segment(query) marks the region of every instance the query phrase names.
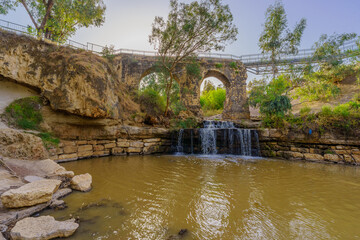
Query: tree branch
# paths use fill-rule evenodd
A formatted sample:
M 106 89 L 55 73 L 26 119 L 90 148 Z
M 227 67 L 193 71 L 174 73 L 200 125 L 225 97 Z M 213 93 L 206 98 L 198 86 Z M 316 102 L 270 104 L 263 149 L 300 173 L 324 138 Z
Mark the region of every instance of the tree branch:
M 45 27 L 46 23 L 50 16 L 51 12 L 51 10 L 54 4 L 54 0 L 48 0 L 47 4 L 46 5 L 46 13 L 43 19 L 39 29 L 43 30 Z
M 20 0 L 20 1 L 23 5 L 31 19 L 36 29 L 39 30 L 38 24 L 36 22 L 29 9 L 25 1 L 26 0 Z

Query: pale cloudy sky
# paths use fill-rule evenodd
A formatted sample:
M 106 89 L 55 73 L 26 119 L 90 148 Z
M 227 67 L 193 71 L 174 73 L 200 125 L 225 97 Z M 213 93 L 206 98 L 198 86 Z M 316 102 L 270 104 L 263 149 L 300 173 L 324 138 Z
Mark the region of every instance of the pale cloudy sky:
M 104 0 L 107 7 L 105 24 L 99 28 L 92 27 L 80 29 L 71 39 L 82 43 L 90 42 L 104 46 L 113 44 L 116 49 L 123 48 L 141 50 L 154 50 L 148 41 L 148 37 L 151 32 L 151 25 L 156 15 L 166 17 L 169 11 L 169 0 Z M 311 48 L 314 42 L 318 40 L 321 34 L 345 33 L 354 32 L 360 35 L 360 0 L 283 0 L 284 5 L 287 13 L 289 26 L 292 27 L 303 17 L 307 19 L 308 25 L 304 33 L 301 48 Z M 223 3 L 228 4 L 234 16 L 234 21 L 239 30 L 238 40 L 226 48 L 225 53 L 239 55 L 259 53 L 258 40 L 262 30 L 262 25 L 264 22 L 264 15 L 267 7 L 275 2 L 275 0 L 223 0 Z M 5 16 L 0 16 L 1 19 L 10 21 L 25 25 L 31 25 L 31 21 L 23 8 L 20 8 L 15 11 Z M 221 82 L 212 78 L 211 80 L 218 86 Z M 249 74 L 248 80 L 254 79 L 255 75 Z M 191 0 L 183 0 L 183 2 L 191 2 Z
M 102 45 L 114 44 L 116 48 L 125 48 L 143 50 L 153 50 L 152 46 L 148 43 L 148 36 L 151 31 L 151 25 L 155 16 L 162 16 L 166 17 L 169 10 L 169 0 L 104 0 L 107 7 L 105 24 L 99 28 L 80 29 L 72 39 L 83 43 L 90 42 Z M 360 0 L 283 0 L 289 20 L 289 26 L 293 26 L 301 17 L 305 17 L 308 21 L 308 25 L 305 31 L 301 48 L 310 48 L 322 33 L 333 34 L 331 33 L 355 32 L 360 35 Z M 266 9 L 275 0 L 223 0 L 224 3 L 229 4 L 235 19 L 235 23 L 239 30 L 238 40 L 234 43 L 226 48 L 225 53 L 238 55 L 258 53 L 259 49 L 257 44 L 259 36 L 262 30 L 262 26 Z M 15 12 L 11 12 L 8 16 L 0 16 L 0 18 L 26 25 L 31 25 L 30 19 L 24 10 L 21 8 Z M 187 3 L 191 0 L 183 0 Z

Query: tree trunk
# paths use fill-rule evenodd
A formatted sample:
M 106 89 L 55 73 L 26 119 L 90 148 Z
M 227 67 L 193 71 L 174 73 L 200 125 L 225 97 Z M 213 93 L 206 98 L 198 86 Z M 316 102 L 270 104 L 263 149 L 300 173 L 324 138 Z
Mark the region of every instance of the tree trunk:
M 165 118 L 168 114 L 168 110 L 170 103 L 170 93 L 173 81 L 173 76 L 171 72 L 170 73 L 170 81 L 167 87 L 166 92 L 167 99 L 166 100 L 166 105 L 164 114 Z
M 44 29 L 48 19 L 49 19 L 51 12 L 51 10 L 54 4 L 54 0 L 48 0 L 47 4 L 46 5 L 46 13 L 43 19 L 39 28 L 39 30 L 45 31 L 44 30 Z

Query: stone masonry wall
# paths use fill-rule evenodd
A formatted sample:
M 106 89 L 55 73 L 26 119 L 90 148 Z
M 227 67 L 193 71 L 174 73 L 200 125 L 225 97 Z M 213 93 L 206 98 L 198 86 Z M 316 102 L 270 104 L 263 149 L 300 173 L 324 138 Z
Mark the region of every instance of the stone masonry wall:
M 144 155 L 160 153 L 166 153 L 170 152 L 171 148 L 171 141 L 167 139 L 156 138 L 140 139 L 130 139 L 118 138 L 120 139 L 108 140 L 64 140 L 59 144 L 58 148 L 48 149 L 51 156 L 50 158 L 56 161 L 61 162 L 94 157 L 100 157 L 114 155 L 122 156 L 127 155 Z
M 312 136 L 293 130 L 286 130 L 282 131 L 274 129 L 265 129 L 263 130 L 259 130 L 261 153 L 263 157 L 279 157 L 291 160 L 303 160 L 325 162 L 342 163 L 356 165 L 360 165 L 360 139 L 357 137 L 351 137 L 341 134 L 329 133 L 322 135 L 316 135 Z

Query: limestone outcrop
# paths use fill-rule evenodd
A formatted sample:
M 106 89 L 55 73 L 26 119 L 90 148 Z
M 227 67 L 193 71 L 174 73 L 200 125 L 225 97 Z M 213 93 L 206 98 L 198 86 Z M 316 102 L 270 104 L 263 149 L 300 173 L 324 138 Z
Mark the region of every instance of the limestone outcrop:
M 34 205 L 47 202 L 51 200 L 54 192 L 60 187 L 61 181 L 59 180 L 52 180 L 44 179 L 46 180 L 41 180 L 26 184 L 16 189 L 12 189 L 7 191 L 1 195 L 1 200 L 3 205 L 8 208 L 17 208 L 29 206 L 34 206 Z
M 92 178 L 92 176 L 88 173 L 80 175 L 78 175 L 73 177 L 71 181 L 71 187 L 72 189 L 85 192 L 91 190 Z
M 120 118 L 131 109 L 137 110 L 136 105 L 126 94 L 123 90 L 123 84 L 119 81 L 115 70 L 108 60 L 91 52 L 63 47 L 37 40 L 29 37 L 1 31 L 0 36 L 0 75 L 12 80 L 36 89 L 45 97 L 49 100 L 51 107 L 55 110 L 60 110 L 80 116 L 96 118 Z
M 79 226 L 79 224 L 75 222 L 74 218 L 66 221 L 57 221 L 51 216 L 42 216 L 36 218 L 32 217 L 26 218 L 17 222 L 13 229 L 11 230 L 10 235 L 13 240 L 45 240 L 60 237 L 68 237 L 72 235 L 76 231 Z
M 3 161 L 9 168 L 13 169 L 17 176 L 24 178 L 28 176 L 35 176 L 45 178 L 52 178 L 66 180 L 70 180 L 74 175 L 74 171 L 68 171 L 63 167 L 53 161 L 49 159 L 33 161 L 25 161 L 21 160 L 4 158 Z
M 13 129 L 7 128 L 0 128 L 0 154 L 4 157 L 8 157 L 20 159 L 41 159 L 48 158 L 48 153 L 43 144 L 42 140 L 38 137 L 32 134 L 25 133 L 21 131 Z

